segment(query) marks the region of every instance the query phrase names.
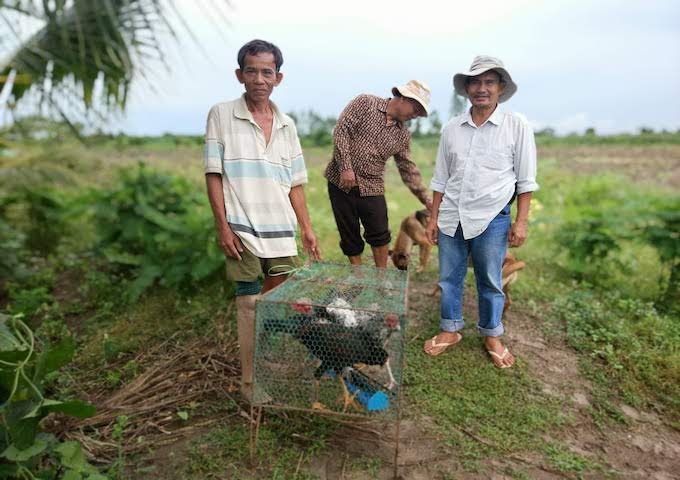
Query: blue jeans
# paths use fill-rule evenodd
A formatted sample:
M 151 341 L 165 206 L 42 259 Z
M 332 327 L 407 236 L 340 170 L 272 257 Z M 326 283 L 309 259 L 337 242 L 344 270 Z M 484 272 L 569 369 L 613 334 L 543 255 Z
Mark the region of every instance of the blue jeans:
M 507 248 L 507 236 L 511 225 L 510 205 L 507 205 L 492 221 L 482 234 L 469 240 L 464 239 L 460 223 L 453 237 L 439 232 L 438 244 L 441 296 L 441 317 L 440 326 L 442 331 L 454 332 L 464 328 L 463 311 L 463 299 L 464 281 L 467 271 L 467 258 L 471 255 L 477 286 L 479 301 L 479 314 L 478 331 L 485 336 L 501 336 L 504 331 L 501 320 L 505 298 L 502 288 L 502 266 Z

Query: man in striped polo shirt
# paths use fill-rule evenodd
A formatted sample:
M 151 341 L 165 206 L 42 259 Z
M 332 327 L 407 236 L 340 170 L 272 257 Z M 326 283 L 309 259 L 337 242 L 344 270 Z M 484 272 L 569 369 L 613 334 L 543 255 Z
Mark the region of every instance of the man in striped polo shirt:
M 237 325 L 242 373 L 241 392 L 246 400 L 259 403 L 267 401 L 266 393 L 253 390 L 253 366 L 255 327 L 255 303 L 258 295 L 275 287 L 287 278 L 286 271 L 298 264 L 295 234 L 299 223 L 303 248 L 314 259 L 319 259 L 318 242 L 312 229 L 303 188 L 308 178 L 295 123 L 269 100 L 274 88 L 282 81 L 283 75 L 280 71 L 283 60 L 279 47 L 261 40 L 252 40 L 239 49 L 237 60 L 239 67 L 235 72 L 238 80 L 245 88 L 245 93 L 238 99 L 213 106 L 207 118 L 204 164 L 208 194 L 221 246 L 226 256 L 227 279 L 236 282 Z M 265 283 L 259 283 L 262 275 Z

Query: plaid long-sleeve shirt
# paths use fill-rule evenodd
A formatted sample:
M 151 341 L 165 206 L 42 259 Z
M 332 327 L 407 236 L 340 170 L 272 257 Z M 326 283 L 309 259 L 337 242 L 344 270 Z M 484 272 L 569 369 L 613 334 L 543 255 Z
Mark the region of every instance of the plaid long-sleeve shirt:
M 334 140 L 333 157 L 325 171 L 325 177 L 333 184 L 340 187 L 340 172 L 351 168 L 355 174 L 361 196 L 376 196 L 384 194 L 384 174 L 388 157 L 394 156 L 399 172 L 404 183 L 422 203 L 426 204 L 429 197 L 418 168 L 411 159 L 410 144 L 410 134 L 405 126 L 399 122 L 387 123 L 387 105 L 390 100 L 363 93 L 350 102 L 340 115 L 333 134 Z

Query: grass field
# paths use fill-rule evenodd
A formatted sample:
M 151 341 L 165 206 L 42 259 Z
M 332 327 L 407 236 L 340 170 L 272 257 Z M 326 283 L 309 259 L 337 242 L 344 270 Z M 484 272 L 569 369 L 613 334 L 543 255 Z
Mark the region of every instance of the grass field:
M 48 377 L 45 389 L 57 398 L 78 397 L 100 406 L 100 423 L 46 425 L 60 435 L 79 440 L 109 478 L 190 479 L 225 478 L 391 478 L 390 425 L 350 425 L 304 414 L 266 414 L 255 464 L 249 463 L 247 409 L 238 402 L 233 291 L 217 271 L 190 281 L 173 280 L 192 259 L 178 254 L 211 231 L 199 146 L 102 146 L 89 150 L 75 144 L 38 144 L 16 148 L 13 156 L 0 157 L 3 227 L 6 277 L 0 287 L 0 309 L 11 315 L 22 315 L 44 343 L 74 334 L 78 348 L 73 363 Z M 468 277 L 465 310 L 468 320 L 462 344 L 436 359 L 421 354 L 422 342 L 438 330 L 438 297 L 430 295 L 437 281 L 437 255 L 422 274 L 411 273 L 401 466 L 403 478 L 672 478 L 680 465 L 680 340 L 677 329 L 679 298 L 665 298 L 677 260 L 668 254 L 680 241 L 671 221 L 663 223 L 680 186 L 680 145 L 668 139 L 663 142 L 547 142 L 539 148 L 539 190 L 533 198 L 528 241 L 515 254 L 528 264 L 513 288 L 514 305 L 505 318 L 508 345 L 518 357 L 517 367 L 503 372 L 492 367 L 475 332 L 476 302 L 472 279 Z M 331 152 L 327 146 L 304 149 L 310 179 L 305 191 L 324 260 L 343 262 L 322 173 Z M 169 218 L 194 218 L 178 224 L 196 236 L 187 238 L 158 218 L 148 235 L 133 213 L 120 214 L 131 201 L 117 176 L 120 170 L 135 171 L 139 162 L 145 163 L 150 178 L 134 186 L 175 212 Z M 402 218 L 422 207 L 401 182 L 393 161 L 387 167 L 386 194 L 393 237 Z M 414 158 L 428 184 L 434 164 L 437 140 L 424 139 L 413 145 Z M 130 297 L 130 286 L 142 276 L 158 273 L 138 297 Z M 158 263 L 144 263 L 145 247 L 160 250 Z M 138 256 L 112 264 L 111 251 Z M 117 235 L 102 243 L 102 224 Z M 157 172 L 182 178 L 154 181 Z M 50 193 L 42 197 L 25 196 L 31 190 Z M 204 258 L 215 254 L 214 245 L 206 248 Z M 661 236 L 648 237 L 651 224 Z M 113 192 L 103 201 L 96 192 Z

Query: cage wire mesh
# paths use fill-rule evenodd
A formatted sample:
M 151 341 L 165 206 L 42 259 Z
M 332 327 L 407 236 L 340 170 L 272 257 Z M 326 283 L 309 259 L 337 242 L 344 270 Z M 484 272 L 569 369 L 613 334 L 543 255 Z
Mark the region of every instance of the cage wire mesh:
M 313 263 L 292 275 L 286 282 L 261 297 L 256 308 L 256 343 L 254 365 L 254 380 L 256 388 L 269 405 L 302 409 L 313 409 L 348 414 L 377 416 L 389 419 L 396 417 L 402 380 L 407 286 L 407 272 L 370 267 L 321 263 Z

